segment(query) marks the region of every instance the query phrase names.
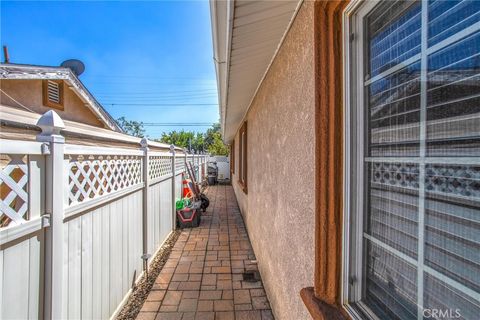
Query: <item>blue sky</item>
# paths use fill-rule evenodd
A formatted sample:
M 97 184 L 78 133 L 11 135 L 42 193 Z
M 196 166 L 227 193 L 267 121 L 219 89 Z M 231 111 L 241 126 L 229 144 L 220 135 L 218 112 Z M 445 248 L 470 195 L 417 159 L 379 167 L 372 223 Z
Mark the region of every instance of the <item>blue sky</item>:
M 208 1 L 118 1 L 81 2 L 71 1 L 47 2 L 13 2 L 1 0 L 1 44 L 9 47 L 11 63 L 19 63 L 57 66 L 64 60 L 73 58 L 82 60 L 87 68 L 79 78 L 115 119 L 124 115 L 127 119 L 142 121 L 146 123 L 212 123 L 218 121 L 218 109 Z M 160 136 L 163 131 L 178 130 L 205 131 L 207 127 L 185 126 L 177 127 L 146 127 L 148 135 L 153 138 Z

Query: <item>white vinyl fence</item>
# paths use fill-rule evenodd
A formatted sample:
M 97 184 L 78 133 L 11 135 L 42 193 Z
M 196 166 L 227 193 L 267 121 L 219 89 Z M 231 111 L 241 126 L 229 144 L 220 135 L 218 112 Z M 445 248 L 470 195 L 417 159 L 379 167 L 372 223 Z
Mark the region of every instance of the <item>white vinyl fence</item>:
M 0 319 L 107 319 L 115 316 L 130 294 L 133 285 L 145 271 L 142 255 L 146 253 L 155 254 L 175 227 L 174 201 L 181 196 L 182 177 L 186 169 L 186 161 L 193 162 L 199 179 L 205 170 L 206 160 L 205 155 L 189 155 L 172 147 L 161 151 L 150 150 L 151 141 L 144 139 L 134 148 L 102 147 L 67 144 L 60 132 L 64 122 L 53 112 L 49 111 L 37 122 L 42 131 L 35 142 L 1 139 L 0 202 Z

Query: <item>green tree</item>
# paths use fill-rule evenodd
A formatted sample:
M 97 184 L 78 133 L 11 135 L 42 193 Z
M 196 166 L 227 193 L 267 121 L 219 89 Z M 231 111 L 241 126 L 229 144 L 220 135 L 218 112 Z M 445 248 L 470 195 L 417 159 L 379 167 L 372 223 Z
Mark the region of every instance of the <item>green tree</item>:
M 161 138 L 158 141 L 169 144 L 173 144 L 179 147 L 190 149 L 197 151 L 206 151 L 204 144 L 204 138 L 203 134 L 187 131 L 181 130 L 183 131 L 172 131 L 168 133 L 163 133 Z
M 125 117 L 121 117 L 116 120 L 116 121 L 119 126 L 128 134 L 137 137 L 143 138 L 145 133 L 143 122 L 134 121 L 132 120 L 128 120 L 127 121 Z
M 211 134 L 210 138 L 212 138 L 212 142 L 208 145 L 208 152 L 213 155 L 222 155 L 227 156 L 229 153 L 229 147 L 223 143 L 222 137 L 220 132 L 215 132 Z
M 169 144 L 173 144 L 180 147 L 190 149 L 190 148 L 196 151 L 203 151 L 208 152 L 214 155 L 229 155 L 229 147 L 223 143 L 222 137 L 220 132 L 221 128 L 219 123 L 215 123 L 207 130 L 205 134 L 186 131 L 172 131 L 168 133 L 163 133 L 161 138 L 158 141 Z

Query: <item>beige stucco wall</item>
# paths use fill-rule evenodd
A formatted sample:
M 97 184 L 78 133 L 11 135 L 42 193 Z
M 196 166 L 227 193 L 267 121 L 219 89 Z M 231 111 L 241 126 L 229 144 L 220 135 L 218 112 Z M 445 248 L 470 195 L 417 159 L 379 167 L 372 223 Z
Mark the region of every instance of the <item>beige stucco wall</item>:
M 258 260 L 258 264 L 270 302 L 277 320 L 294 320 L 311 319 L 298 293 L 302 288 L 313 285 L 314 270 L 314 78 L 313 43 L 313 3 L 306 1 L 302 6 L 274 62 L 254 99 L 246 118 L 248 122 L 248 195 L 244 194 L 238 183 L 239 145 L 238 132 L 235 139 L 235 174 L 231 180 Z
M 4 79 L 0 81 L 0 88 L 17 101 L 36 113 L 42 114 L 51 109 L 50 107 L 43 106 L 42 85 L 42 80 L 20 80 Z M 64 110 L 52 109 L 56 111 L 62 119 L 79 122 L 104 128 L 103 124 L 95 115 L 82 101 L 75 93 L 66 86 L 64 88 Z M 0 104 L 19 108 L 17 104 L 1 92 L 0 97 Z

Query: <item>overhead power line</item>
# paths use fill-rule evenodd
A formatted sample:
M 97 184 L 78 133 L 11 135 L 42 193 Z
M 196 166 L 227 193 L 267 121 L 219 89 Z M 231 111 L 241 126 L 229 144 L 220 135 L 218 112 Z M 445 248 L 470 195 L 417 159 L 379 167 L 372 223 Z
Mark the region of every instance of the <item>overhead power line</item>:
M 164 100 L 185 99 L 190 99 L 211 98 L 215 98 L 218 96 L 214 94 L 210 94 L 208 95 L 187 95 L 165 96 L 122 96 L 118 97 L 114 96 L 96 96 L 100 99 L 107 100 L 113 101 L 111 100 L 115 100 L 134 99 L 146 99 L 155 100 L 159 99 Z
M 142 75 L 144 76 L 134 75 L 88 75 L 88 78 L 136 78 L 155 79 L 176 80 L 176 79 L 183 80 L 185 79 L 200 80 L 215 81 L 215 79 L 212 79 L 204 77 L 187 77 L 189 76 L 183 77 L 166 77 L 152 76 L 148 76 Z
M 144 126 L 152 127 L 167 126 L 211 126 L 215 123 L 143 123 Z
M 165 104 L 157 103 L 153 104 L 143 103 L 103 103 L 103 105 L 112 106 L 218 106 L 218 104 L 216 103 L 163 103 Z
M 218 90 L 214 89 L 210 89 L 190 90 L 162 90 L 153 89 L 149 90 L 141 90 L 116 92 L 115 90 L 107 91 L 94 91 L 95 96 L 119 96 L 142 95 L 140 96 L 149 95 L 162 95 L 160 96 L 169 95 L 174 95 L 193 94 L 191 95 L 198 94 L 216 94 Z

